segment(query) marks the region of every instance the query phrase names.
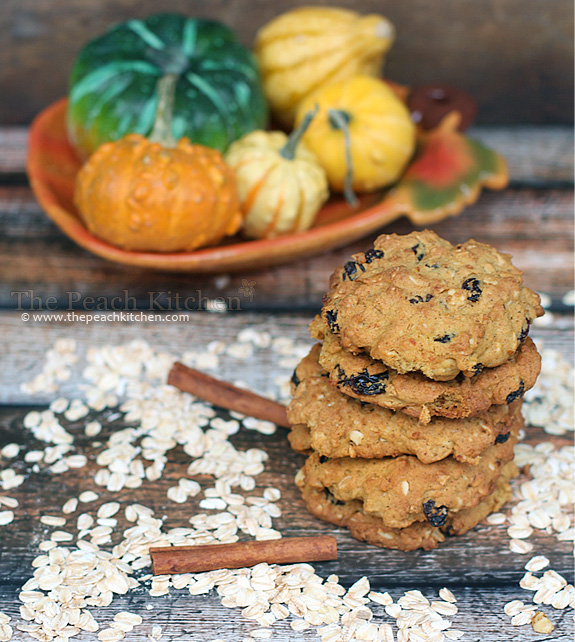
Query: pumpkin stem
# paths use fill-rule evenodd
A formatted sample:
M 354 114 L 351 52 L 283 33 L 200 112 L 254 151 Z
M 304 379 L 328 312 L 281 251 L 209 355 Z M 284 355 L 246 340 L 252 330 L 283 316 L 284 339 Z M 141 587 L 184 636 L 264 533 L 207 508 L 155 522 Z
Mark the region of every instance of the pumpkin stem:
M 148 140 L 152 142 L 158 142 L 166 147 L 175 147 L 177 143 L 172 134 L 172 124 L 173 110 L 175 95 L 175 89 L 178 78 L 178 74 L 172 73 L 168 73 L 159 78 L 157 85 L 157 90 L 158 100 L 153 128 Z
M 296 149 L 303 135 L 308 128 L 311 122 L 318 112 L 319 108 L 317 103 L 313 109 L 306 113 L 302 121 L 299 125 L 290 135 L 285 145 L 279 150 L 279 154 L 284 158 L 288 160 L 294 160 Z
M 345 154 L 347 169 L 344 185 L 344 195 L 349 205 L 354 206 L 358 205 L 358 200 L 355 194 L 352 186 L 353 176 L 353 167 L 351 153 L 351 142 L 349 128 L 350 114 L 344 111 L 337 109 L 328 109 L 329 122 L 332 128 L 341 130 L 344 136 L 345 148 Z

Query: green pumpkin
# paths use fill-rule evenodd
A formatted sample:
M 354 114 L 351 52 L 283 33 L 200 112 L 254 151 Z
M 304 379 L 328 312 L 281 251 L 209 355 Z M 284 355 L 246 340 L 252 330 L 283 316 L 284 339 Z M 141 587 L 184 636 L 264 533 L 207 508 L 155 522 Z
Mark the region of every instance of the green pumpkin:
M 142 20 L 133 19 L 113 26 L 104 34 L 88 43 L 80 52 L 70 78 L 67 121 L 70 140 L 82 157 L 86 157 L 104 142 L 116 140 L 131 132 L 147 135 L 152 131 L 158 100 L 158 80 L 168 74 L 177 74 L 171 134 L 177 139 L 186 136 L 196 143 L 224 151 L 234 140 L 255 129 L 264 128 L 267 120 L 267 108 L 256 63 L 250 52 L 240 44 L 232 31 L 220 22 L 191 18 L 176 14 L 157 14 Z

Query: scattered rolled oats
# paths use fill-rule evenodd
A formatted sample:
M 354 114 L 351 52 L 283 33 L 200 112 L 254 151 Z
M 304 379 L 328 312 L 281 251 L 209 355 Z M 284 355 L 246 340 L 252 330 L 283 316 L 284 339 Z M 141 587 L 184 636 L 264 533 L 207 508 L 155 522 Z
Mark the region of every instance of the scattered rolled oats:
M 0 456 L 1 456 L 7 459 L 12 459 L 18 456 L 20 449 L 20 445 L 13 443 L 9 443 L 0 449 Z
M 508 534 L 511 539 L 528 539 L 532 534 L 534 530 L 530 527 L 522 527 L 512 526 L 507 529 Z
M 439 592 L 439 596 L 442 600 L 446 602 L 454 603 L 456 602 L 456 598 L 450 590 L 446 588 L 442 588 Z
M 570 290 L 564 294 L 562 298 L 562 303 L 566 306 L 574 306 L 575 304 L 575 290 Z
M 452 602 L 435 601 L 431 603 L 431 608 L 435 611 L 441 615 L 455 615 L 458 611 L 458 607 Z
M 152 627 L 152 630 L 150 635 L 151 639 L 155 640 L 159 640 L 162 636 L 162 630 L 160 626 L 156 625 Z
M 72 541 L 74 538 L 73 534 L 67 531 L 57 530 L 59 531 L 54 531 L 51 535 L 50 539 L 55 542 L 63 542 Z
M 520 554 L 527 554 L 533 550 L 533 544 L 530 543 L 523 540 L 515 539 L 511 539 L 509 545 L 510 550 L 515 553 Z
M 8 510 L 4 511 L 0 511 L 0 526 L 6 525 L 10 523 L 14 520 L 14 512 L 11 510 Z
M 50 526 L 64 526 L 67 520 L 63 517 L 48 515 L 44 515 L 40 517 L 40 523 Z
M 125 611 L 122 612 L 118 613 L 114 616 L 114 622 L 120 622 L 124 624 L 128 625 L 132 628 L 141 624 L 144 619 L 138 614 Z
M 555 628 L 551 621 L 542 611 L 536 611 L 530 620 L 534 631 L 538 633 L 548 634 L 552 632 Z
M 69 406 L 69 400 L 65 398 L 61 397 L 55 399 L 50 403 L 49 408 L 56 414 L 61 414 L 65 412 Z
M 383 606 L 387 606 L 393 603 L 393 600 L 388 592 L 383 593 L 371 591 L 367 597 L 372 601 Z
M 528 424 L 542 427 L 547 433 L 555 435 L 563 435 L 574 430 L 575 426 L 573 400 L 575 392 L 573 367 L 563 356 L 560 352 L 555 350 L 541 349 L 542 361 L 541 373 L 535 386 L 525 394 L 522 411 Z
M 91 421 L 86 424 L 85 428 L 85 432 L 86 436 L 93 437 L 97 436 L 101 432 L 102 428 L 102 424 L 98 421 Z
M 174 502 L 179 503 L 183 503 L 187 501 L 188 495 L 182 487 L 178 485 L 178 486 L 168 488 L 167 495 L 168 499 Z
M 153 351 L 145 342 L 135 341 L 125 345 L 89 349 L 84 376 L 89 382 L 84 399 L 55 400 L 48 411 L 27 413 L 23 424 L 48 446 L 43 450 L 25 454 L 26 462 L 51 466 L 52 474 L 87 464 L 84 456 L 74 451 L 74 435 L 63 427 L 56 414 L 74 422 L 84 418 L 90 410 L 118 409 L 106 417 L 106 424 L 122 417 L 130 425 L 91 445 L 99 449 L 94 482 L 112 493 L 162 478 L 169 451 L 180 444 L 191 460 L 188 476 L 210 476 L 212 487 L 184 477 L 168 490 L 168 496 L 175 501 L 205 493 L 199 508 L 215 512 L 193 514 L 187 526 L 166 530 L 152 510 L 138 503 L 125 506 L 124 514 L 129 526 L 112 546 L 120 502 L 107 502 L 77 517 L 77 533 L 58 531 L 38 546 L 42 552 L 32 563 L 33 573 L 20 595 L 29 633 L 38 639 L 69 638 L 82 630 L 97 632 L 99 640 L 115 642 L 141 622 L 141 616 L 122 611 L 107 628 L 100 629 L 89 609 L 110 604 L 115 596 L 148 582 L 150 596 L 166 595 L 172 590 L 186 590 L 194 596 L 216 590 L 224 607 L 241 608 L 243 616 L 259 625 L 246 641 L 271 638 L 273 622 L 291 617 L 291 630 L 299 633 L 313 627 L 323 642 L 357 639 L 394 642 L 393 628 L 386 622 L 376 622 L 368 603 L 376 603 L 396 622 L 398 642 L 436 642 L 459 639 L 464 632 L 452 628 L 450 618 L 458 613 L 452 592 L 442 587 L 438 600 L 429 599 L 419 591 L 408 591 L 395 602 L 388 592 L 371 591 L 368 578 L 362 578 L 346 591 L 335 575 L 322 580 L 311 565 L 299 564 L 281 567 L 264 564 L 248 569 L 224 570 L 197 574 L 157 577 L 134 575 L 150 566 L 149 547 L 238 541 L 242 533 L 259 540 L 282 536 L 273 526 L 273 519 L 281 515 L 279 489 L 265 488 L 261 496 L 254 495 L 255 479 L 264 470 L 267 454 L 262 449 L 237 450 L 228 439 L 242 427 L 271 435 L 277 426 L 231 412 L 232 420 L 219 418 L 212 407 L 164 384 L 174 357 Z M 574 492 L 568 488 L 572 451 L 546 446 L 519 445 L 519 466 L 530 465 L 533 480 L 515 487 L 518 503 L 509 517 L 512 550 L 527 554 L 533 546 L 526 540 L 535 529 L 555 532 L 560 539 L 573 538 L 573 527 L 567 509 Z M 544 373 L 535 389 L 527 395 L 525 406 L 532 422 L 537 419 L 551 434 L 563 434 L 572 415 L 563 395 L 573 389 L 571 370 L 556 352 L 544 351 Z M 212 342 L 205 352 L 185 355 L 194 367 L 217 367 L 226 353 L 236 359 L 248 358 L 256 348 L 270 348 L 279 355 L 280 366 L 292 368 L 309 349 L 309 344 L 271 338 L 269 334 L 248 329 L 239 333 L 235 343 Z M 574 588 L 550 570 L 539 579 L 532 574 L 546 567 L 538 555 L 528 562 L 522 586 L 532 591 L 538 602 L 562 609 L 575 604 Z M 538 606 L 515 601 L 504 608 L 514 625 L 531 622 Z M 75 363 L 75 345 L 65 342 L 52 350 L 61 370 Z M 29 389 L 53 389 L 60 380 L 50 366 Z M 64 503 L 63 514 L 76 512 L 79 500 L 88 504 L 100 498 L 91 490 Z M 1 486 L 23 483 L 24 477 L 9 469 L 0 473 Z M 92 438 L 104 431 L 101 423 L 94 419 L 84 425 L 84 433 Z M 493 525 L 506 523 L 506 514 L 492 514 L 487 521 Z M 61 612 L 67 624 L 54 630 L 52 620 Z M 160 640 L 161 627 L 153 626 L 149 640 Z M 285 379 L 276 395 L 289 389 Z M 361 441 L 361 432 L 352 439 Z
M 512 617 L 518 613 L 522 612 L 524 606 L 525 606 L 523 602 L 519 600 L 513 600 L 509 602 L 504 606 L 504 613 L 510 617 Z
M 530 623 L 532 618 L 532 613 L 528 611 L 520 611 L 520 612 L 512 616 L 511 621 L 512 626 L 521 626 Z
M 118 629 L 114 628 L 106 628 L 108 629 L 103 629 L 98 632 L 97 637 L 100 642 L 118 642 L 125 637 L 124 632 Z
M 25 479 L 23 474 L 17 474 L 15 470 L 10 468 L 0 471 L 0 484 L 3 490 L 7 491 L 19 487 L 24 481 Z
M 502 513 L 491 513 L 486 519 L 487 523 L 491 525 L 499 525 L 503 524 L 507 521 L 507 517 Z
M 200 501 L 199 506 L 204 509 L 211 510 L 224 510 L 226 507 L 226 503 L 223 499 L 215 498 L 210 499 L 204 499 Z
M 42 372 L 37 375 L 32 381 L 24 383 L 20 386 L 22 391 L 29 394 L 48 393 L 53 393 L 57 391 L 59 383 L 68 379 L 71 373 L 70 368 L 77 360 L 75 342 L 72 340 L 58 339 L 55 343 L 53 347 L 46 352 L 45 359 Z
M 121 507 L 120 502 L 109 502 L 104 504 L 103 504 L 98 508 L 97 513 L 97 518 L 110 518 L 117 514 Z
M 99 497 L 95 492 L 91 491 L 85 491 L 80 494 L 78 498 L 80 502 L 84 503 L 88 503 L 96 501 Z
M 549 559 L 542 555 L 537 555 L 532 558 L 526 563 L 524 568 L 528 571 L 532 572 L 536 572 L 544 568 L 549 565 Z

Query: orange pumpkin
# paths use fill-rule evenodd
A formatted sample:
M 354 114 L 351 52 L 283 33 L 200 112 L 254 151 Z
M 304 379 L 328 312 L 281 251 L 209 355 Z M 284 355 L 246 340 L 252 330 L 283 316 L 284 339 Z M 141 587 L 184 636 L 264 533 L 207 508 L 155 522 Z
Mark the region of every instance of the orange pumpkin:
M 83 220 L 90 231 L 101 239 L 126 250 L 160 252 L 189 251 L 205 245 L 218 243 L 224 236 L 237 232 L 242 221 L 234 172 L 224 162 L 218 151 L 199 145 L 194 145 L 185 137 L 176 142 L 171 138 L 170 117 L 166 120 L 164 111 L 171 115 L 172 85 L 163 88 L 167 99 L 158 106 L 155 131 L 149 139 L 137 134 L 130 134 L 115 142 L 106 143 L 97 149 L 78 174 L 75 192 L 75 202 Z

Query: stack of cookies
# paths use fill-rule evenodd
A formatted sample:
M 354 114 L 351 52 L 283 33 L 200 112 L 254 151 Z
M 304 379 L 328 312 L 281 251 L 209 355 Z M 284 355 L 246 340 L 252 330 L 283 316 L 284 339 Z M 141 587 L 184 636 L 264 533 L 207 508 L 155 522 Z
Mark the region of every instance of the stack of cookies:
M 486 245 L 470 241 L 455 247 L 428 230 L 404 235 L 381 235 L 367 252 L 359 254 L 332 275 L 322 310 L 310 326 L 312 336 L 320 341 L 300 363 L 292 378 L 293 398 L 287 411 L 292 428 L 289 439 L 293 449 L 310 455 L 296 479 L 310 512 L 322 519 L 348 528 L 354 537 L 381 546 L 403 550 L 432 549 L 448 535 L 462 535 L 510 498 L 509 480 L 516 472 L 512 451 L 522 425 L 521 408 L 523 393 L 533 386 L 540 369 L 540 357 L 528 334 L 532 320 L 543 313 L 538 295 L 522 285 L 521 272 L 512 266 L 509 257 Z

